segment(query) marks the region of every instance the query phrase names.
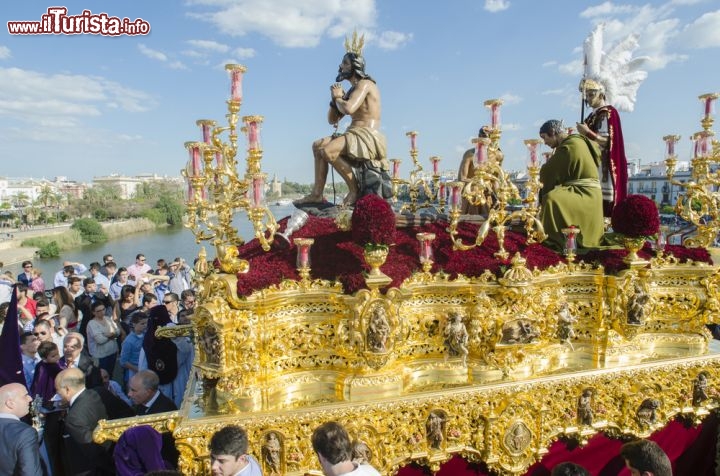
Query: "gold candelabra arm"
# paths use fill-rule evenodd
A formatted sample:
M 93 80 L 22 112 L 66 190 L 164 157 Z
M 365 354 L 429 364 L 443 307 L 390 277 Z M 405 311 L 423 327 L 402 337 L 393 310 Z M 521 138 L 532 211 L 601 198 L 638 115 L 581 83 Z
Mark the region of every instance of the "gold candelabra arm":
M 256 208 L 254 207 L 249 210 L 249 217 L 253 225 L 255 231 L 255 235 L 264 251 L 269 251 L 273 241 L 278 225 L 272 213 L 266 208 Z M 267 217 L 267 222 L 262 221 Z

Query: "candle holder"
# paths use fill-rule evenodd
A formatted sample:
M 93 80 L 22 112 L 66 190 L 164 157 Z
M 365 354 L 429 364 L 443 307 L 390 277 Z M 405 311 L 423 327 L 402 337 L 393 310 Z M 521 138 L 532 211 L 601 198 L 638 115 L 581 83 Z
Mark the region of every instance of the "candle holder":
M 399 179 L 399 159 L 393 159 L 393 194 L 395 199 L 399 193 L 401 187 L 406 190 L 409 200 L 403 204 L 399 211 L 401 213 L 406 210 L 414 213 L 421 208 L 432 208 L 444 214 L 445 200 L 444 194 L 440 193 L 440 182 L 441 176 L 439 168 L 442 159 L 437 156 L 429 157 L 432 165 L 432 173 L 429 177 L 418 160 L 417 131 L 410 131 L 405 134 L 410 140 L 410 154 L 414 167 L 411 171 L 409 180 Z M 425 200 L 420 202 L 421 193 L 424 194 Z
M 561 229 L 561 231 L 565 237 L 565 242 L 563 252 L 568 262 L 568 263 L 572 263 L 575 259 L 577 248 L 577 236 L 580 232 L 579 228 L 571 224 L 569 227 Z
M 296 268 L 302 281 L 307 281 L 310 276 L 311 265 L 310 250 L 315 240 L 311 238 L 295 238 L 293 241 L 297 248 Z
M 429 273 L 434 263 L 434 257 L 432 247 L 432 243 L 436 236 L 434 233 L 421 232 L 416 234 L 416 237 L 420 243 L 419 258 L 424 273 Z
M 720 95 L 716 93 L 709 93 L 698 96 L 704 107 L 704 113 L 701 123 L 703 130 L 695 133 L 691 137 L 693 144 L 693 156 L 690 161 L 691 167 L 691 177 L 684 181 L 674 179 L 677 158 L 674 146 L 681 137 L 677 135 L 667 135 L 662 138 L 666 144 L 666 172 L 669 182 L 685 191 L 678 196 L 675 207 L 676 213 L 685 220 L 696 226 L 697 232 L 695 236 L 685 239 L 683 245 L 693 247 L 710 247 L 720 231 L 720 210 L 716 205 L 720 200 L 720 194 L 717 190 L 720 185 L 720 172 L 714 171 L 720 163 L 720 143 L 714 138 L 715 134 L 711 128 L 713 124 L 713 103 Z
M 449 231 L 454 250 L 467 250 L 481 246 L 491 229 L 497 234 L 499 249 L 493 256 L 505 260 L 509 255 L 504 246 L 505 228 L 514 221 L 523 222 L 528 235 L 528 244 L 547 238 L 541 223 L 537 217 L 538 209 L 534 198 L 540 189 L 538 165 L 528 168 L 531 178 L 528 184 L 528 195 L 525 200 L 521 200 L 519 192 L 508 173 L 504 171 L 499 146 L 501 131 L 499 127 L 499 108 L 503 101 L 496 99 L 485 101 L 485 105 L 491 109 L 491 128 L 487 130 L 489 138 L 472 139 L 476 149 L 476 166 L 472 177 L 466 182 L 451 182 L 451 204 L 449 216 L 450 220 Z M 463 242 L 459 236 L 458 227 L 461 217 L 459 198 L 464 198 L 470 205 L 488 207 L 488 217 L 479 228 L 474 243 L 468 244 Z M 532 150 L 537 165 L 537 145 L 541 142 L 533 139 L 525 142 Z M 526 205 L 517 210 L 508 210 L 508 203 L 516 201 Z M 457 196 L 461 190 L 461 197 Z
M 231 95 L 227 102 L 227 125 L 220 127 L 214 120 L 202 119 L 196 122 L 200 129 L 202 142 L 189 142 L 185 144 L 190 156 L 187 166 L 181 173 L 188 181 L 188 194 L 185 226 L 194 233 L 197 243 L 210 240 L 216 249 L 219 270 L 226 273 L 246 272 L 249 268 L 248 262 L 238 257 L 237 247 L 245 242 L 231 224 L 237 211 L 245 211 L 252 223 L 255 234 L 264 250 L 269 250 L 278 226 L 265 200 L 265 186 L 266 174 L 262 173 L 260 165 L 262 156 L 259 138 L 259 131 L 263 116 L 245 116 L 243 120 L 246 128 L 254 134 L 252 140 L 248 132 L 249 145 L 245 174 L 241 175 L 238 170 L 237 153 L 237 128 L 242 97 L 242 76 L 246 69 L 243 65 L 230 64 L 225 66 L 231 77 Z

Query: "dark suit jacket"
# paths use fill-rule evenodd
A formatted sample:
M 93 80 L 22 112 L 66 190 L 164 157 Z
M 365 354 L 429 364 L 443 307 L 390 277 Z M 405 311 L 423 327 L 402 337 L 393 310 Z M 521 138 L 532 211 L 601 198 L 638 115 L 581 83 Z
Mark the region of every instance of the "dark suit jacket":
M 66 474 L 73 475 L 89 475 L 112 474 L 112 461 L 104 446 L 93 443 L 92 434 L 100 419 L 107 419 L 107 415 L 100 396 L 94 391 L 86 388 L 76 399 L 65 415 L 62 435 L 64 443 L 64 450 L 63 457 Z
M 42 476 L 43 472 L 39 457 L 39 444 L 38 433 L 30 426 L 20 421 L 8 418 L 0 418 L 0 475 Z
M 99 367 L 95 365 L 93 359 L 83 350 L 80 355 L 78 368 L 84 372 L 86 378 L 85 379 L 86 388 L 94 388 L 103 384 Z M 67 363 L 63 356 L 59 362 L 61 369 L 67 369 Z
M 145 410 L 144 407 L 138 407 L 137 411 L 139 415 L 144 415 L 155 414 L 165 412 L 173 411 L 177 410 L 177 407 L 173 401 L 163 394 L 161 392 L 158 397 L 155 401 L 150 407 Z

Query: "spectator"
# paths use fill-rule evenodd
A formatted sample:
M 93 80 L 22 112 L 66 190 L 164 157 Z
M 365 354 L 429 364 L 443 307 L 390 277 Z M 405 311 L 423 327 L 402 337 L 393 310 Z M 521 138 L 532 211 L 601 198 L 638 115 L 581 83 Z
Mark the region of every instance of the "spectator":
M 630 471 L 632 476 L 672 476 L 672 468 L 670 460 L 666 454 L 658 444 L 650 440 L 641 439 L 625 443 L 620 450 L 620 456 L 625 460 L 626 466 Z
M 40 342 L 36 336 L 31 332 L 24 332 L 20 337 L 20 346 L 23 369 L 27 389 L 30 389 L 33 381 L 36 365 L 40 360 L 37 353 Z
M 115 262 L 112 254 L 107 254 L 103 256 L 103 266 L 100 267 L 99 272 L 106 277 L 112 282 L 112 277 L 113 273 L 110 273 L 107 268 L 110 263 L 114 263 L 113 264 L 116 270 L 117 266 Z
M 256 459 L 252 456 L 248 454 L 248 439 L 246 431 L 241 427 L 234 425 L 229 425 L 219 430 L 213 434 L 210 440 L 209 446 L 212 474 L 220 476 L 234 476 L 242 473 L 243 476 L 261 476 L 262 472 Z
M 569 462 L 564 462 L 557 465 L 553 468 L 551 472 L 551 476 L 590 476 L 590 472 L 583 467 L 577 464 Z
M 67 280 L 67 286 L 68 290 L 74 299 L 80 296 L 84 291 L 82 283 L 83 279 L 86 279 L 79 276 L 70 276 Z
M 30 287 L 32 283 L 33 279 L 33 265 L 31 261 L 22 261 L 22 267 L 23 271 L 17 275 L 17 281 L 24 284 L 28 287 Z
M 65 261 L 61 270 L 55 275 L 54 280 L 54 286 L 56 287 L 60 286 L 67 287 L 68 284 L 67 279 L 71 276 L 76 275 L 80 275 L 87 271 L 87 267 L 81 263 L 75 262 Z
M 62 286 L 57 286 L 52 291 L 52 299 L 56 307 L 58 315 L 58 323 L 57 327 L 59 333 L 63 333 L 67 330 L 74 330 L 78 324 L 78 313 L 75 307 L 74 299 L 68 290 Z
M 88 338 L 88 348 L 90 355 L 99 361 L 99 367 L 106 370 L 111 375 L 113 373 L 118 352 L 117 338 L 121 333 L 111 318 L 106 317 L 105 312 L 106 306 L 104 302 L 98 301 L 92 307 L 93 318 L 88 322 L 87 330 Z
M 47 409 L 52 409 L 54 405 L 52 399 L 56 393 L 55 386 L 55 377 L 59 374 L 62 369 L 59 365 L 60 355 L 59 349 L 55 343 L 50 341 L 42 341 L 38 347 L 38 354 L 41 359 L 36 366 L 31 388 L 31 394 L 34 396 L 39 395 L 43 401 L 43 406 Z
M 110 286 L 110 294 L 112 298 L 116 301 L 120 300 L 121 293 L 124 286 L 130 285 L 128 278 L 128 272 L 126 268 L 122 267 L 117 270 L 116 279 Z
M 56 332 L 54 326 L 54 320 L 51 319 L 47 313 L 38 316 L 32 333 L 38 338 L 40 342 L 51 342 L 55 343 L 59 350 L 60 356 L 63 357 L 63 336 Z
M 380 476 L 380 473 L 374 468 L 368 464 L 358 464 L 352 461 L 352 456 L 353 446 L 348 434 L 344 428 L 337 422 L 326 422 L 314 430 L 312 437 L 312 444 L 313 448 L 316 453 L 324 474 L 327 476 L 338 476 L 347 474 L 367 476 Z
M 146 262 L 146 258 L 144 254 L 141 253 L 136 255 L 135 263 L 127 267 L 128 275 L 128 279 L 131 285 L 137 285 L 141 279 L 143 274 L 151 273 L 152 269 Z
M 28 414 L 30 403 L 33 399 L 29 395 L 27 389 L 18 383 L 12 383 L 0 387 L 0 474 L 11 475 L 42 476 L 43 472 L 40 462 L 37 432 L 30 426 L 19 420 Z
M 109 293 L 110 286 L 111 284 L 109 279 L 104 275 L 100 273 L 101 265 L 97 262 L 92 262 L 89 267 L 90 277 L 96 284 L 96 289 L 106 295 Z
M 32 273 L 32 281 L 29 286 L 33 293 L 43 293 L 45 290 L 45 283 L 42 277 L 42 270 L 39 268 L 33 268 Z
M 130 318 L 130 324 L 132 331 L 127 336 L 123 342 L 120 355 L 120 364 L 124 371 L 124 382 L 127 384 L 132 376 L 138 372 L 139 359 L 144 337 L 148 322 L 148 315 L 140 311 L 135 311 Z
M 175 403 L 164 395 L 159 390 L 159 379 L 157 374 L 150 370 L 141 370 L 129 380 L 129 386 L 128 395 L 135 406 L 136 411 L 138 415 L 153 414 L 177 410 Z

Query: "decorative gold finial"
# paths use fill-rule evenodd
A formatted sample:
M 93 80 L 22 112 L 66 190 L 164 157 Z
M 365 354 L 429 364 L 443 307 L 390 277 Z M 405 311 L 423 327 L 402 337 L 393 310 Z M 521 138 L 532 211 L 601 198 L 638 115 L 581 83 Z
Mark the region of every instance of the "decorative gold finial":
M 358 38 L 357 30 L 354 30 L 352 38 L 352 43 L 350 42 L 348 37 L 346 36 L 345 42 L 345 46 L 346 52 L 355 54 L 358 56 L 362 56 L 362 52 L 364 45 L 364 34 Z

